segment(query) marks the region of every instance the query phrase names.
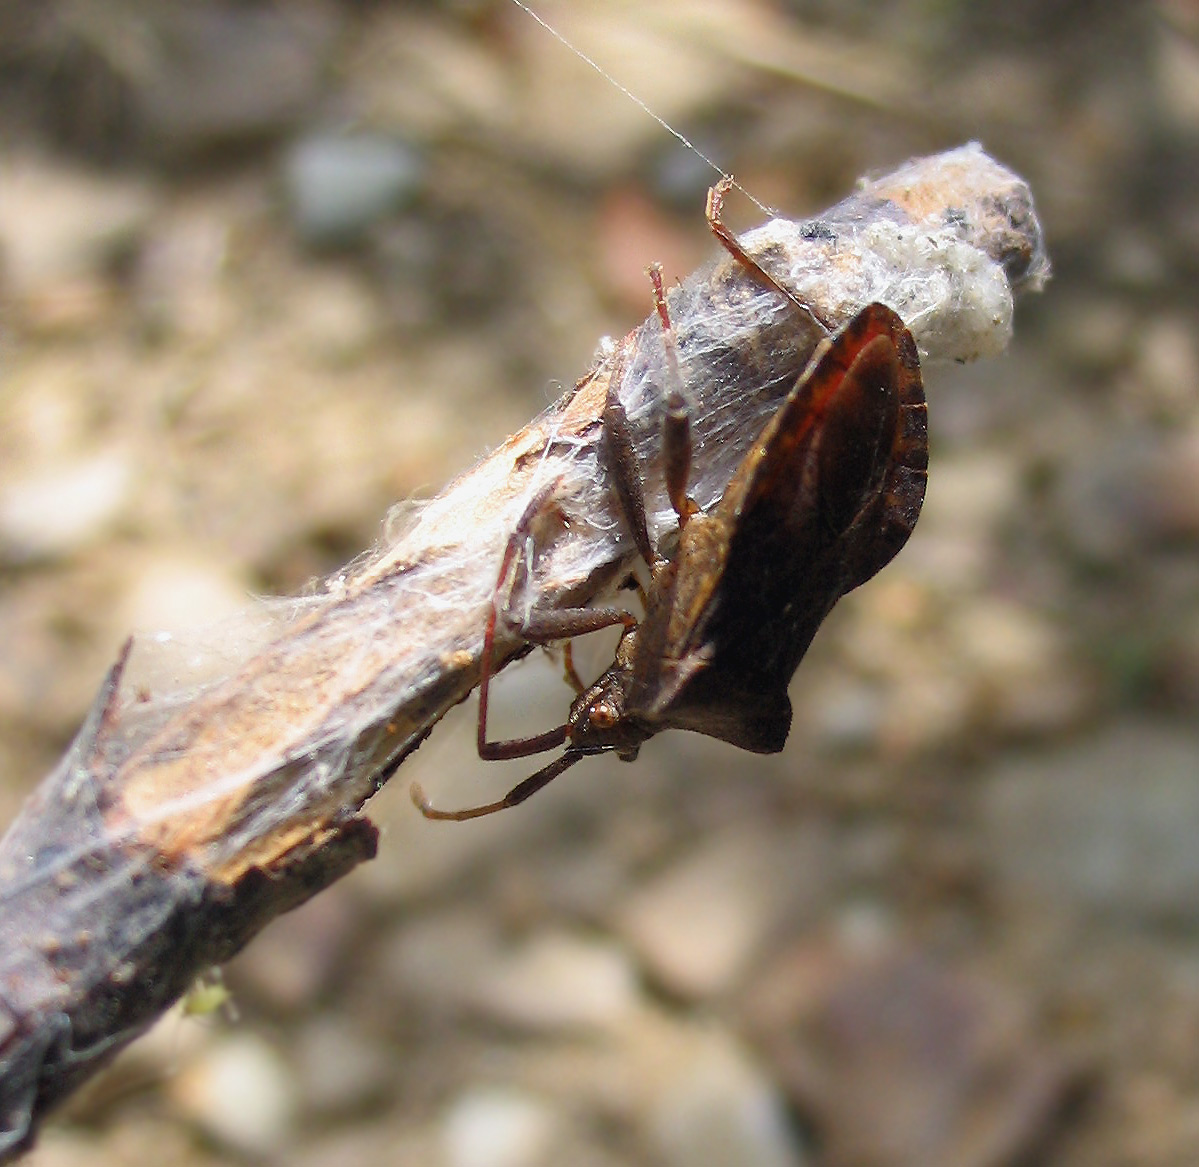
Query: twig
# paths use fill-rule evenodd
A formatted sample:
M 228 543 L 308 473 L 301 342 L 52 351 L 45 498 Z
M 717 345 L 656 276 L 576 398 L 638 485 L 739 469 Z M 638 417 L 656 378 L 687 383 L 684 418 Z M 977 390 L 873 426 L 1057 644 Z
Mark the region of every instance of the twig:
M 548 522 L 525 576 L 519 602 L 538 608 L 585 604 L 620 577 L 635 555 L 630 533 L 621 529 L 597 446 L 608 382 L 615 375 L 645 478 L 651 538 L 670 522 L 657 447 L 666 361 L 657 314 L 621 341 L 575 388 L 424 507 L 405 533 L 366 562 L 327 582 L 324 594 L 297 603 L 274 639 L 230 676 L 185 702 L 130 682 L 145 644 L 126 646 L 70 752 L 28 802 L 0 848 L 0 1161 L 28 1146 L 47 1111 L 151 1024 L 206 969 L 229 958 L 270 919 L 307 899 L 375 852 L 376 833 L 361 808 L 444 714 L 477 684 L 483 629 L 500 558 L 511 530 L 533 494 L 553 482 L 562 519 Z M 747 447 L 803 368 L 821 331 L 793 300 L 810 305 L 815 318 L 836 326 L 869 300 L 883 300 L 906 319 L 926 359 L 964 360 L 1001 351 L 1010 333 L 1013 289 L 1040 287 L 1048 268 L 1028 188 L 974 145 L 918 162 L 870 184 L 817 220 L 772 220 L 739 241 L 792 297 L 788 299 L 728 255 L 669 292 L 669 310 L 695 407 L 693 493 L 701 507 L 717 499 Z M 497 647 L 506 660 L 524 647 L 511 638 Z

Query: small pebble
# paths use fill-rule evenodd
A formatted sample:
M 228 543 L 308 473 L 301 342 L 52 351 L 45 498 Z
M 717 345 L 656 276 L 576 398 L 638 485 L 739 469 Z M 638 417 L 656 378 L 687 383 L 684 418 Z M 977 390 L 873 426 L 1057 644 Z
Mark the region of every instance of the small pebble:
M 546 1156 L 562 1119 L 547 1104 L 525 1093 L 502 1088 L 477 1088 L 462 1095 L 454 1102 L 445 1120 L 444 1145 L 448 1167 L 536 1167 L 547 1162 Z
M 116 621 L 121 627 L 141 632 L 160 632 L 181 633 L 186 629 L 211 626 L 238 616 L 252 604 L 249 589 L 228 572 L 211 563 L 178 556 L 163 555 L 143 566 L 136 574 L 136 583 Z
M 314 1110 L 326 1115 L 351 1114 L 375 1106 L 384 1099 L 396 1076 L 396 1068 L 388 1051 L 373 1035 L 364 1033 L 344 1018 L 322 1015 L 307 1024 L 299 1033 L 294 1062 L 305 1111 Z
M 6 485 L 0 493 L 0 557 L 14 563 L 62 558 L 103 537 L 122 512 L 130 496 L 135 477 L 130 459 L 122 450 L 110 449 L 49 469 L 40 470 Z
M 1133 552 L 1155 534 L 1151 481 L 1155 441 L 1145 432 L 1132 429 L 1119 435 L 1095 435 L 1093 441 L 1060 457 L 1057 482 L 1050 501 L 1066 547 L 1085 560 L 1098 564 L 1127 565 Z
M 814 828 L 798 837 L 736 828 L 707 840 L 656 878 L 644 881 L 617 910 L 616 927 L 656 978 L 673 992 L 692 998 L 709 997 L 730 989 L 769 936 L 806 903 L 813 903 L 827 888 L 825 839 Z
M 336 6 L 316 0 L 293 6 L 265 6 L 211 1 L 202 5 L 151 5 L 141 14 L 143 42 L 159 55 L 145 67 L 129 70 L 128 104 L 133 108 L 141 146 L 146 152 L 171 160 L 195 160 L 220 149 L 268 140 L 295 125 L 312 109 L 324 89 L 341 22 Z
M 987 451 L 974 449 L 964 453 L 945 455 L 938 459 L 936 476 L 930 475 L 928 492 L 920 517 L 920 531 L 925 526 L 963 531 L 992 526 L 1010 515 L 1020 500 L 1019 464 L 1014 451 Z
M 1071 1074 L 1065 1059 L 1044 1046 L 1029 1023 L 1021 999 L 998 984 L 976 980 L 876 930 L 861 936 L 852 924 L 837 935 L 806 938 L 780 957 L 746 1000 L 749 1027 L 801 1113 L 815 1120 L 827 1162 L 923 1167 L 1016 1163 L 1035 1157 L 1053 1130 L 1053 1119 L 1070 1090 Z
M 259 1036 L 248 1032 L 221 1039 L 187 1068 L 169 1085 L 169 1091 L 179 1109 L 213 1138 L 244 1154 L 263 1155 L 279 1152 L 287 1142 L 298 1114 L 298 1101 L 291 1069 L 279 1053 Z
M 0 186 L 0 249 L 7 294 L 23 302 L 52 300 L 62 288 L 107 278 L 107 267 L 142 239 L 159 204 L 156 189 L 140 181 L 98 175 L 91 171 L 33 157 L 6 157 L 3 182 Z
M 1199 352 L 1196 348 L 1193 326 L 1188 315 L 1177 312 L 1162 314 L 1144 323 L 1138 337 L 1138 352 L 1134 373 L 1136 394 L 1156 415 L 1174 419 L 1190 416 L 1199 400 Z
M 664 1163 L 673 1167 L 799 1167 L 808 1161 L 789 1123 L 784 1100 L 766 1075 L 729 1041 L 715 1036 L 695 1049 L 695 1059 L 678 1074 L 652 1104 L 648 1117 L 651 1137 Z
M 1158 451 L 1150 477 L 1151 508 L 1157 529 L 1167 538 L 1199 540 L 1199 419 L 1167 440 Z
M 1199 852 L 1194 845 L 1199 832 L 1199 737 L 1192 733 L 1144 722 L 1118 724 L 1090 738 L 1043 756 L 1004 760 L 985 781 L 984 821 L 993 869 L 1009 892 L 1060 905 L 1072 913 L 1088 910 L 1134 922 L 1171 921 L 1199 928 Z
M 1043 732 L 1064 728 L 1077 718 L 1086 705 L 1089 688 L 1067 659 L 1064 639 L 1058 627 L 1026 607 L 995 597 L 978 597 L 953 614 L 948 639 L 960 656 L 976 694 L 979 715 L 991 726 L 1011 732 Z
M 1162 22 L 1155 27 L 1156 66 L 1154 80 L 1157 93 L 1157 105 L 1174 123 L 1176 129 L 1189 136 L 1199 129 L 1199 50 L 1185 29 Z
M 632 1013 L 638 997 L 634 972 L 625 954 L 616 946 L 561 933 L 548 933 L 537 936 L 514 952 L 503 955 L 482 970 L 475 1000 L 485 1013 L 501 1022 L 535 1031 L 609 1031 Z
M 880 730 L 886 700 L 876 687 L 847 675 L 841 675 L 833 678 L 814 692 L 801 713 L 806 729 L 818 736 L 823 747 L 835 751 L 868 748 L 876 739 Z
M 285 181 L 294 223 L 302 239 L 311 247 L 344 246 L 358 242 L 373 225 L 407 204 L 418 191 L 423 179 L 423 164 L 411 149 L 395 139 L 372 135 L 344 136 L 323 135 L 306 138 L 293 147 L 285 164 Z
M 498 953 L 498 939 L 495 925 L 488 912 L 480 907 L 465 904 L 427 917 L 416 916 L 402 919 L 391 937 L 384 940 L 377 970 L 382 982 L 416 1003 L 423 1013 L 458 1012 L 471 1007 L 483 971 L 491 965 Z

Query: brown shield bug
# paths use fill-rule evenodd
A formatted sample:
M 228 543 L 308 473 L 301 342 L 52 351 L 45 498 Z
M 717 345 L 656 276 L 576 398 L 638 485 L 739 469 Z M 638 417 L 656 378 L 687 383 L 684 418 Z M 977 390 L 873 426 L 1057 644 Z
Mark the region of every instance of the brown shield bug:
M 685 495 L 691 448 L 680 394 L 668 398 L 663 440 L 668 494 L 679 520 L 672 546 L 659 557 L 650 548 L 639 481 L 618 400 L 611 393 L 604 424 L 616 492 L 641 553 L 653 569 L 642 621 L 611 607 L 533 614 L 519 629 L 532 643 L 559 640 L 618 623 L 626 626 L 612 665 L 589 687 L 581 686 L 564 724 L 534 737 L 501 742 L 486 741 L 486 717 L 499 589 L 539 512 L 551 503 L 555 483 L 533 499 L 507 548 L 485 640 L 478 731 L 479 754 L 486 759 L 517 758 L 565 745 L 564 753 L 494 802 L 454 811 L 435 810 L 414 785 L 413 798 L 427 818 L 471 819 L 519 804 L 584 756 L 610 751 L 631 762 L 644 742 L 663 729 L 689 729 L 758 753 L 777 752 L 785 742 L 792 718 L 787 686 L 820 625 L 840 597 L 872 577 L 900 551 L 917 522 L 925 492 L 927 461 L 926 409 L 916 345 L 897 313 L 872 302 L 818 348 L 807 368 L 748 452 L 716 505 L 704 513 Z M 657 305 L 669 340 L 669 320 L 656 271 Z

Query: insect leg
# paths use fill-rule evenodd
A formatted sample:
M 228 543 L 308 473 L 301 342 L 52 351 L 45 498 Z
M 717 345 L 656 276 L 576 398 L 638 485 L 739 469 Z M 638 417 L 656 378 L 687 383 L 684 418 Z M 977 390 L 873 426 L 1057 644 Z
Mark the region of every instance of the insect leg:
M 555 480 L 540 491 L 531 499 L 510 537 L 503 556 L 486 622 L 480 669 L 480 695 L 477 725 L 477 745 L 479 756 L 485 760 L 496 760 L 529 755 L 553 748 L 565 742 L 567 730 L 565 723 L 541 734 L 526 738 L 493 743 L 486 740 L 486 725 L 490 685 L 494 664 L 495 633 L 500 603 L 500 591 L 518 553 L 530 535 L 533 522 L 549 503 L 561 481 Z
M 722 217 L 724 197 L 734 184 L 732 176 L 726 176 L 708 191 L 705 214 L 711 231 L 726 250 L 753 275 L 780 294 L 814 322 L 823 334 L 830 334 L 834 329 L 818 316 L 812 308 L 761 266 L 745 249 L 736 235 L 724 222 Z
M 556 479 L 536 494 L 525 509 L 506 546 L 486 622 L 480 669 L 480 695 L 477 725 L 477 750 L 483 760 L 501 760 L 529 756 L 565 744 L 568 726 L 564 723 L 537 735 L 495 742 L 487 740 L 486 728 L 491 680 L 494 670 L 496 628 L 501 606 L 500 593 L 518 554 L 529 538 L 536 518 L 548 507 L 561 481 Z M 628 631 L 637 624 L 631 613 L 615 608 L 575 608 L 531 614 L 516 627 L 523 638 L 534 643 L 549 643 L 620 624 Z
M 619 396 L 619 391 L 625 368 L 625 349 L 621 349 L 616 358 L 607 386 L 606 400 L 602 418 L 603 443 L 617 501 L 639 552 L 646 564 L 652 569 L 655 559 L 648 532 L 641 480 L 628 418 Z
M 586 688 L 579 675 L 573 660 L 573 641 L 567 641 L 563 647 L 563 660 L 564 676 L 567 682 L 577 694 L 581 694 Z
M 668 496 L 678 518 L 680 530 L 698 508 L 686 492 L 691 467 L 692 447 L 688 404 L 684 393 L 676 338 L 664 292 L 660 264 L 653 264 L 647 270 L 654 292 L 654 302 L 663 329 L 663 341 L 670 373 L 671 385 L 666 395 L 662 434 L 664 471 Z
M 520 783 L 500 799 L 493 802 L 453 811 L 438 810 L 431 805 L 419 784 L 414 782 L 409 789 L 415 805 L 426 819 L 446 821 L 462 821 L 485 816 L 520 804 L 578 761 L 584 755 L 566 753 Z

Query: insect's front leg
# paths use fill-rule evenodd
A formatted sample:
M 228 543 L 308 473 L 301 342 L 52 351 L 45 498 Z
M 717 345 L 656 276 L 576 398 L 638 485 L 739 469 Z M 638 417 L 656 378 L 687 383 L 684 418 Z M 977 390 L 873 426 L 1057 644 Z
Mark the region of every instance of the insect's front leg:
M 829 334 L 835 330 L 794 292 L 779 281 L 748 253 L 737 236 L 723 221 L 723 198 L 735 184 L 732 177 L 726 175 L 714 186 L 709 189 L 705 213 L 710 230 L 723 247 L 751 274 L 784 297 L 812 321 L 823 334 Z
M 519 621 L 512 619 L 509 607 L 510 596 L 500 599 L 520 552 L 529 544 L 537 518 L 552 507 L 562 479 L 556 479 L 536 494 L 530 501 L 508 540 L 494 589 L 486 623 L 480 671 L 480 696 L 477 725 L 477 750 L 483 760 L 506 760 L 528 756 L 564 745 L 570 728 L 567 722 L 534 736 L 489 742 L 486 728 L 491 678 L 495 670 L 495 645 L 497 624 L 500 618 L 524 639 L 532 643 L 551 643 L 619 624 L 623 625 L 626 633 L 637 626 L 632 614 L 616 608 L 578 608 L 529 613 Z M 414 803 L 427 819 L 461 821 L 488 815 L 519 804 L 578 761 L 583 754 L 568 751 L 513 788 L 500 800 L 448 812 L 434 807 L 416 782 L 409 788 Z M 568 654 L 567 670 L 577 690 L 583 689 Z
M 491 678 L 495 670 L 495 646 L 497 623 L 502 613 L 506 624 L 523 639 L 533 644 L 548 644 L 620 624 L 628 631 L 636 626 L 636 619 L 629 612 L 614 608 L 575 608 L 531 612 L 518 621 L 512 619 L 509 608 L 510 595 L 502 598 L 504 587 L 518 555 L 527 545 L 537 519 L 554 505 L 553 501 L 562 479 L 556 479 L 533 496 L 510 536 L 500 567 L 485 628 L 480 674 L 480 696 L 477 726 L 477 750 L 483 760 L 504 760 L 528 756 L 561 746 L 566 742 L 568 726 L 565 722 L 540 734 L 499 741 L 488 741 L 486 728 Z
M 413 783 L 410 789 L 412 800 L 424 817 L 431 820 L 448 821 L 464 821 L 489 815 L 519 805 L 581 759 L 582 755 L 566 753 L 520 783 L 501 798 L 492 802 L 450 811 L 435 808 L 429 801 L 419 784 Z

